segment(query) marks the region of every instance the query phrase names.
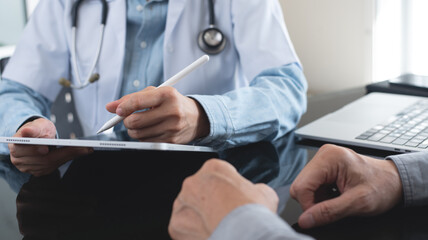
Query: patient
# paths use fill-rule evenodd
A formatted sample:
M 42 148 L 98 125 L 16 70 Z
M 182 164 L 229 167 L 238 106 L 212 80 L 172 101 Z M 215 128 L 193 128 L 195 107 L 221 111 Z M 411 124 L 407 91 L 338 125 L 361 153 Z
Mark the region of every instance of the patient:
M 309 228 L 328 224 L 348 216 L 368 216 L 383 213 L 404 201 L 404 207 L 427 204 L 428 200 L 428 175 L 422 174 L 428 170 L 428 153 L 415 153 L 391 156 L 384 160 L 380 160 L 360 155 L 349 149 L 332 145 L 324 145 L 302 171 L 291 186 L 290 193 L 301 205 L 304 211 L 298 221 L 301 228 Z M 194 175 L 186 179 L 183 183 L 182 189 L 175 201 L 169 227 L 170 236 L 174 239 L 268 239 L 312 239 L 296 232 L 275 214 L 278 198 L 273 189 L 263 184 L 253 184 L 244 178 L 228 163 L 224 161 L 214 159 L 205 163 L 203 167 Z M 315 199 L 315 194 L 325 186 L 335 184 L 340 192 L 340 196 L 332 199 Z

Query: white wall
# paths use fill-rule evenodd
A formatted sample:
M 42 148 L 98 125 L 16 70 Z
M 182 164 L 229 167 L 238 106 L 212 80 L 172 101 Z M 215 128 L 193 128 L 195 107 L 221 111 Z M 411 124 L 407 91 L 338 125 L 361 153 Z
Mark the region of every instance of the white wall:
M 309 83 L 309 94 L 317 94 L 325 92 L 337 91 L 358 86 L 362 86 L 370 82 L 372 78 L 372 27 L 374 7 L 374 0 L 280 0 L 289 32 L 297 52 L 303 64 L 305 73 Z

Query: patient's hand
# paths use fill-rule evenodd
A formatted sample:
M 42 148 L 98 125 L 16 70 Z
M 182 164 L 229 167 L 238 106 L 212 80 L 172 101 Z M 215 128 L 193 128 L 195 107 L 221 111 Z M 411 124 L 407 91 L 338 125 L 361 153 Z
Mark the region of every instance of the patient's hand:
M 49 146 L 29 145 L 9 144 L 11 162 L 22 172 L 29 173 L 35 176 L 45 175 L 50 173 L 66 162 L 78 156 L 84 155 L 92 152 L 92 148 L 63 147 L 65 148 L 49 149 Z M 15 137 L 44 138 L 55 138 L 56 133 L 56 129 L 53 123 L 47 119 L 39 118 L 23 125 L 14 136 Z
M 332 145 L 324 145 L 317 153 L 314 157 L 301 172 L 292 185 L 290 191 L 292 197 L 298 200 L 304 211 L 300 217 L 298 223 L 303 228 L 309 228 L 326 224 L 336 221 L 347 216 L 364 215 L 374 215 L 382 213 L 390 209 L 399 203 L 402 198 L 402 185 L 398 171 L 394 163 L 388 160 L 380 160 L 358 154 L 349 149 Z M 341 196 L 331 199 L 327 198 L 328 194 L 324 194 L 327 186 L 332 184 L 336 184 Z
M 185 179 L 183 183 L 181 191 L 175 201 L 173 206 L 173 210 L 169 226 L 169 232 L 172 238 L 177 240 L 184 239 L 207 239 L 217 227 L 224 217 L 237 208 L 243 205 L 250 204 L 261 204 L 276 213 L 278 202 L 278 197 L 273 189 L 264 184 L 254 184 L 249 181 L 240 175 L 232 165 L 224 161 L 214 159 L 206 162 L 200 170 L 195 174 Z

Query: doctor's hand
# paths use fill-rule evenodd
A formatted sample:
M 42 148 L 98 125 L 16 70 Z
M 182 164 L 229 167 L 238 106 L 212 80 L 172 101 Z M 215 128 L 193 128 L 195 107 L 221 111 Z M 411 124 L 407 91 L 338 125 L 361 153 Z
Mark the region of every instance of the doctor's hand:
M 380 160 L 360 155 L 349 149 L 332 145 L 324 145 L 298 176 L 293 183 L 290 189 L 290 195 L 299 202 L 304 211 L 298 221 L 299 226 L 303 228 L 309 228 L 322 225 L 333 222 L 348 216 L 368 216 L 382 213 L 392 208 L 400 202 L 402 198 L 402 185 L 397 168 L 393 162 L 388 160 Z M 339 192 L 340 196 L 334 198 L 328 197 L 332 185 L 336 185 Z
M 79 156 L 91 153 L 93 150 L 90 148 L 66 147 L 62 148 L 51 149 L 47 146 L 37 145 L 29 145 L 9 144 L 11 162 L 22 172 L 29 173 L 35 176 L 42 176 L 50 173 L 66 162 Z M 44 138 L 55 138 L 56 132 L 56 128 L 52 122 L 43 118 L 39 118 L 22 125 L 14 136 L 15 137 Z
M 274 190 L 264 184 L 254 184 L 249 181 L 240 175 L 232 165 L 222 160 L 211 159 L 205 163 L 197 173 L 185 179 L 181 190 L 173 204 L 173 208 L 168 230 L 172 238 L 176 240 L 185 239 L 207 239 L 217 227 L 222 220 L 226 216 L 235 209 L 243 205 L 250 204 L 260 204 L 266 207 L 275 213 L 278 205 L 278 197 Z
M 107 104 L 106 109 L 110 112 L 115 113 L 120 116 L 125 117 L 124 124 L 128 131 L 129 136 L 140 141 L 177 143 L 182 144 L 187 143 L 195 139 L 209 135 L 209 122 L 205 112 L 196 100 L 182 95 L 175 89 L 171 87 L 163 87 L 157 88 L 153 87 L 149 87 L 141 91 L 127 95 L 116 101 Z M 146 111 L 136 112 L 140 110 Z

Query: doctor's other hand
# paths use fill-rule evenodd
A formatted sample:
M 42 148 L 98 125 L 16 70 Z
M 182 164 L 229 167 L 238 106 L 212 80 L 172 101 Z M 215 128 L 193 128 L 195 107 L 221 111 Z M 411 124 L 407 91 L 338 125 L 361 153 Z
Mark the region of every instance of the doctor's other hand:
M 249 181 L 240 175 L 232 165 L 224 161 L 215 159 L 211 159 L 205 163 L 197 173 L 185 179 L 180 192 L 174 202 L 173 208 L 168 230 L 172 238 L 176 240 L 185 239 L 207 239 L 217 227 L 223 218 L 235 209 L 243 205 L 250 204 L 260 204 L 266 207 L 275 213 L 278 205 L 278 197 L 274 190 L 264 184 L 254 184 Z
M 175 89 L 171 87 L 163 87 L 157 88 L 153 87 L 149 87 L 141 91 L 127 95 L 117 100 L 106 105 L 107 110 L 120 116 L 125 117 L 124 124 L 128 131 L 129 136 L 140 141 L 177 143 L 182 144 L 187 143 L 195 139 L 209 135 L 209 122 L 205 112 L 196 100 L 182 95 Z
M 92 152 L 92 148 L 86 148 L 68 147 L 51 149 L 47 146 L 37 145 L 29 145 L 9 144 L 11 162 L 22 172 L 29 173 L 35 176 L 42 176 L 50 173 L 66 162 L 76 157 L 88 154 Z M 43 118 L 39 118 L 22 125 L 14 136 L 15 137 L 44 138 L 55 138 L 56 134 L 56 128 L 52 122 Z
M 299 202 L 304 211 L 298 221 L 299 226 L 303 228 L 309 228 L 326 224 L 333 222 L 348 216 L 367 216 L 380 214 L 392 208 L 401 201 L 403 192 L 402 185 L 398 171 L 394 163 L 389 160 L 380 160 L 360 155 L 349 149 L 333 145 L 324 145 L 301 172 L 293 183 L 290 189 L 290 195 Z M 328 197 L 329 193 L 335 184 L 340 195 L 334 198 Z

